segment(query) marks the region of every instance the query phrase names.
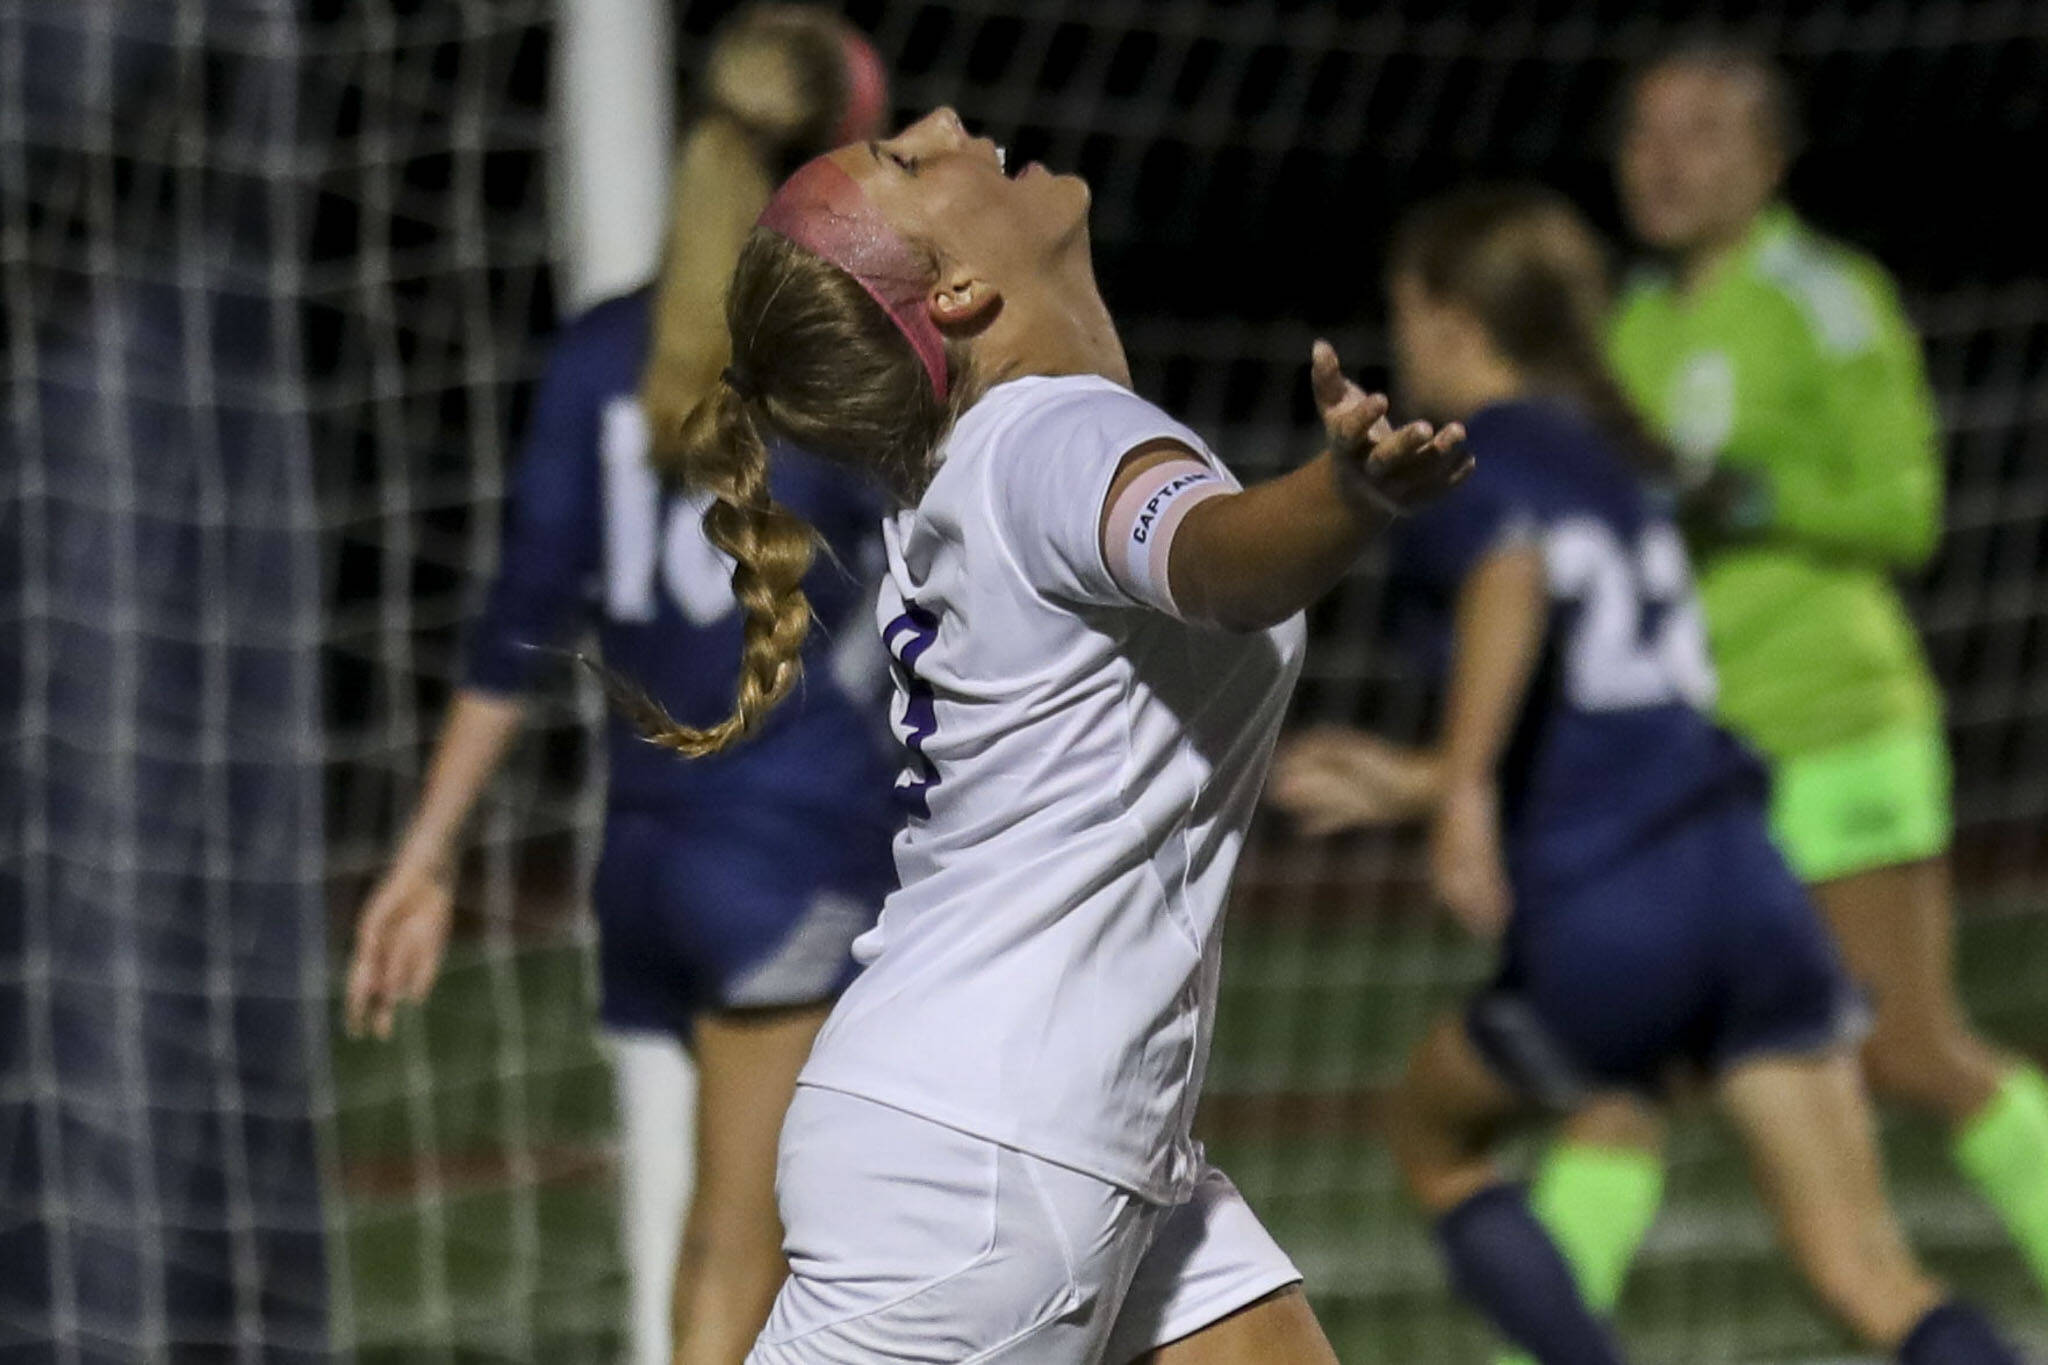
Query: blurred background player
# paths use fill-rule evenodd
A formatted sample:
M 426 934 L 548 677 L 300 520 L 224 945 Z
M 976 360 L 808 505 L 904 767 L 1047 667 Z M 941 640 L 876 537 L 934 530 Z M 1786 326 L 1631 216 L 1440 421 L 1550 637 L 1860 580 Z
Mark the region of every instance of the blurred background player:
M 1541 1107 L 1571 1108 L 1594 1089 L 1624 1086 L 1651 1097 L 1681 1064 L 1704 1072 L 1742 1140 L 1782 1236 L 1823 1304 L 1863 1342 L 1914 1363 L 2015 1361 L 1975 1311 L 1951 1301 L 1916 1265 L 1886 1202 L 1855 1056 L 1860 1007 L 1821 922 L 1768 838 L 1762 774 L 1752 757 L 1705 716 L 1714 685 L 1680 533 L 1640 477 L 1666 475 L 1670 458 L 1644 434 L 1602 359 L 1605 266 L 1595 237 L 1563 199 L 1540 191 L 1472 191 L 1421 210 L 1397 238 L 1391 269 L 1395 346 L 1403 389 L 1437 418 L 1465 420 L 1480 468 L 1466 491 L 1401 528 L 1393 574 L 1448 675 L 1440 743 L 1400 766 L 1406 801 L 1432 817 L 1430 862 L 1435 893 L 1469 929 L 1504 938 L 1501 972 L 1460 1017 L 1440 1021 L 1417 1052 L 1393 1100 L 1390 1133 L 1404 1176 L 1437 1225 L 1456 1285 L 1545 1365 L 1621 1359 L 1552 1243 L 1496 1168 L 1492 1150 L 1508 1123 Z M 1297 740 L 1280 762 L 1273 797 L 1327 829 L 1348 824 L 1357 801 L 1344 770 L 1376 741 L 1335 731 Z
M 865 615 L 872 593 L 858 577 L 878 556 L 876 500 L 846 475 L 794 454 L 779 469 L 776 495 L 805 513 L 829 551 L 806 585 L 824 626 L 807 649 L 810 684 L 746 751 L 692 766 L 639 741 L 622 720 L 611 724 L 605 843 L 592 896 L 599 927 L 603 1022 L 611 1032 L 623 1137 L 623 1204 L 633 1283 L 635 1360 L 683 1363 L 737 1361 L 757 1331 L 784 1272 L 772 1195 L 774 1141 L 797 1069 L 830 1001 L 854 970 L 847 951 L 892 883 L 890 781 L 880 710 L 881 659 Z M 701 521 L 707 503 L 664 482 L 675 427 L 714 384 L 727 358 L 723 295 L 742 241 L 780 176 L 815 152 L 877 132 L 888 109 L 882 66 L 867 41 L 835 16 L 791 5 L 745 9 L 714 36 L 702 112 L 681 143 L 666 256 L 655 284 L 593 308 L 563 329 L 542 381 L 510 496 L 500 571 L 471 642 L 468 685 L 457 694 L 400 853 L 362 911 L 348 997 L 351 1027 L 388 1037 L 398 1004 L 423 998 L 436 978 L 450 929 L 462 826 L 522 724 L 525 692 L 546 655 L 594 623 L 604 660 L 644 684 L 657 704 L 692 720 L 719 715 L 732 693 L 741 622 L 728 560 L 709 544 Z M 698 1079 L 694 1151 L 681 1073 L 663 1057 L 678 1040 L 694 1054 Z
M 1941 530 L 1938 424 L 1915 336 L 1880 265 L 1810 230 L 1780 197 L 1799 134 L 1785 76 L 1757 53 L 1708 45 L 1680 49 L 1646 67 L 1628 91 L 1617 170 L 1622 204 L 1635 235 L 1663 260 L 1631 281 L 1614 320 L 1610 356 L 1632 398 L 1679 454 L 1687 492 L 1681 516 L 1694 548 L 1723 721 L 1770 763 L 1772 836 L 1817 901 L 1876 1013 L 1863 1056 L 1876 1098 L 1936 1120 L 1950 1131 L 1956 1163 L 1997 1212 L 2042 1284 L 2048 1288 L 2048 1087 L 2039 1071 L 1975 1033 L 1955 992 L 1950 772 L 1939 694 L 1892 576 L 1925 565 Z M 1662 1194 L 1655 1126 L 1615 1105 L 1592 1110 L 1544 1164 L 1536 1201 L 1600 1307 L 1610 1308 Z
M 835 1008 L 803 1073 L 782 1139 L 778 1186 L 792 1270 L 750 1361 L 1272 1362 L 1334 1362 L 1289 1261 L 1190 1134 L 1214 1014 L 1222 909 L 1300 656 L 1301 608 L 1333 583 L 1395 511 L 1434 496 L 1469 468 L 1456 428 L 1388 427 L 1384 402 L 1343 381 L 1333 349 L 1317 347 L 1313 379 L 1330 449 L 1292 474 L 1241 491 L 1194 433 L 1133 393 L 1121 341 L 1094 282 L 1086 182 L 1031 163 L 1008 177 L 1002 151 L 942 107 L 893 138 L 819 157 L 779 189 L 741 255 L 731 290 L 732 367 L 691 423 L 691 479 L 720 499 L 708 525 L 735 554 L 749 618 L 740 686 L 728 717 L 708 730 L 661 723 L 652 737 L 685 753 L 717 753 L 756 730 L 795 686 L 812 611 L 801 582 L 811 531 L 769 493 L 770 435 L 840 458 L 895 496 L 879 615 L 895 664 L 909 822 L 895 849 L 903 883 L 858 949 L 868 967 Z

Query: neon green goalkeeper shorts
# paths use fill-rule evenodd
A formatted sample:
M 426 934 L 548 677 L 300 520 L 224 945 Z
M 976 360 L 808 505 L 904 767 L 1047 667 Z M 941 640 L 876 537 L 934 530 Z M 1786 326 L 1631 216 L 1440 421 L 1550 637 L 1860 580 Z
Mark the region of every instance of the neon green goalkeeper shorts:
M 1919 861 L 1946 852 L 1952 836 L 1951 772 L 1945 737 L 1938 723 L 1895 727 L 1850 743 L 1781 760 L 1774 766 L 1771 818 L 1773 836 L 1801 881 L 1811 884 L 1877 868 Z

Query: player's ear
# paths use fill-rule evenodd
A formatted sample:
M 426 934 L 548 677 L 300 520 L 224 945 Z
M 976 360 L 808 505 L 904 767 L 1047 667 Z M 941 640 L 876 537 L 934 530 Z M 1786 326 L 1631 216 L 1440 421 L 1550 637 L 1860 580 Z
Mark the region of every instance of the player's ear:
M 1002 307 L 1002 294 L 990 281 L 965 271 L 952 271 L 941 275 L 927 296 L 927 311 L 932 320 L 944 333 L 957 334 L 977 332 L 993 321 Z

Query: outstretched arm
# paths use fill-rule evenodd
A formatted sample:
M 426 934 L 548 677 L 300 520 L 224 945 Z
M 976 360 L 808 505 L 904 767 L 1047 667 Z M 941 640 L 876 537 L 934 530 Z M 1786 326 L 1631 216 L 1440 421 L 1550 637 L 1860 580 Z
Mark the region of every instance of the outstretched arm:
M 461 829 L 522 724 L 525 706 L 519 699 L 535 667 L 536 645 L 552 645 L 569 634 L 581 618 L 583 584 L 600 559 L 599 435 L 590 368 L 604 341 L 593 314 L 567 331 L 549 358 L 513 478 L 500 569 L 468 644 L 467 686 L 458 690 L 442 729 L 417 808 L 396 856 L 361 911 L 347 989 L 347 1021 L 352 1032 L 388 1036 L 397 1004 L 423 998 L 437 976 L 451 921 L 453 870 Z M 652 506 L 654 476 L 635 467 L 627 472 L 643 477 Z
M 1401 823 L 1433 815 L 1441 785 L 1439 755 L 1434 748 L 1399 744 L 1372 733 L 1343 726 L 1315 726 L 1291 735 L 1278 747 L 1266 796 L 1269 802 L 1291 815 L 1304 835 L 1319 837 L 1348 830 Z
M 1480 933 L 1497 933 L 1511 909 L 1499 834 L 1498 767 L 1515 730 L 1544 637 L 1547 591 L 1541 549 L 1528 544 L 1491 553 L 1465 580 L 1456 603 L 1451 666 L 1437 768 L 1438 802 L 1431 840 L 1431 875 L 1438 896 L 1465 927 Z
M 424 999 L 438 973 L 450 929 L 456 848 L 461 829 L 522 724 L 524 708 L 520 700 L 467 689 L 458 693 L 440 736 L 421 797 L 397 856 L 361 911 L 347 986 L 347 1020 L 350 1033 L 389 1037 L 397 1004 Z
M 1361 731 L 1333 727 L 1306 731 L 1287 744 L 1278 757 L 1269 799 L 1296 817 L 1312 836 L 1426 815 L 1432 818 L 1430 857 L 1433 889 L 1455 918 L 1478 934 L 1498 933 L 1511 908 L 1500 843 L 1497 771 L 1520 716 L 1545 631 L 1547 592 L 1540 549 L 1518 546 L 1489 554 L 1463 582 L 1456 605 L 1452 662 L 1442 735 L 1435 748 L 1407 749 Z
M 1398 514 L 1426 503 L 1463 479 L 1472 467 L 1461 426 L 1453 424 L 1438 432 L 1420 421 L 1394 431 L 1386 421 L 1387 401 L 1344 378 L 1334 348 L 1319 340 L 1312 355 L 1312 383 L 1330 445 L 1322 455 L 1291 473 L 1234 494 L 1211 497 L 1188 510 L 1172 540 L 1167 572 L 1173 602 L 1184 617 L 1236 630 L 1260 630 L 1285 620 L 1317 599 L 1348 571 L 1368 543 Z M 1154 469 L 1189 456 L 1178 444 L 1162 443 L 1131 452 L 1104 502 L 1104 528 L 1123 495 Z

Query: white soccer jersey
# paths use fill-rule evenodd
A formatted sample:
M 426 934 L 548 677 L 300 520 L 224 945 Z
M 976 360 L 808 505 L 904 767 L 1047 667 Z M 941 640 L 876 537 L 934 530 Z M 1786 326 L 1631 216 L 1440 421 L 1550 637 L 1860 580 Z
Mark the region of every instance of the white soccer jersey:
M 1185 1198 L 1200 1167 L 1189 1133 L 1205 1064 L 1216 991 L 1221 912 L 1303 650 L 1301 619 L 1250 635 L 1193 626 L 1134 602 L 1108 574 L 1098 533 L 1106 493 L 1125 453 L 1167 436 L 1214 460 L 1195 433 L 1120 386 L 1097 376 L 1019 378 L 996 387 L 960 418 L 923 500 L 885 524 L 889 567 L 878 615 L 897 673 L 896 725 L 909 759 L 898 790 L 913 812 L 894 849 L 902 885 L 854 951 L 869 965 L 830 1014 L 801 1082 L 870 1098 L 1170 1202 Z

